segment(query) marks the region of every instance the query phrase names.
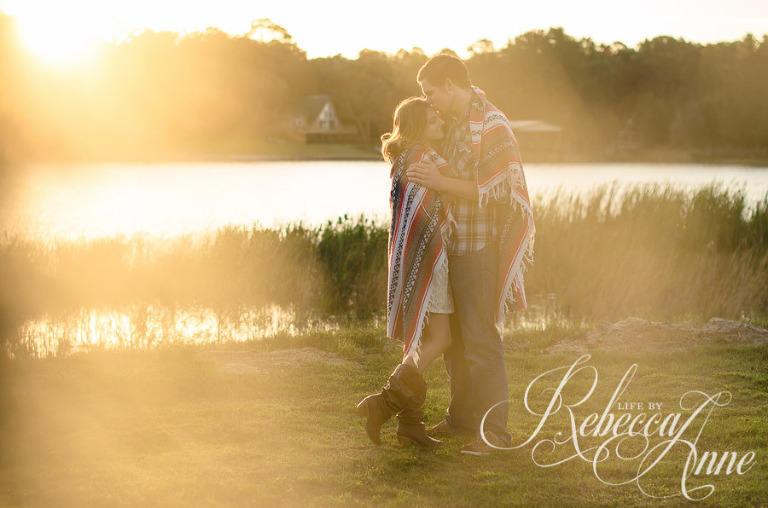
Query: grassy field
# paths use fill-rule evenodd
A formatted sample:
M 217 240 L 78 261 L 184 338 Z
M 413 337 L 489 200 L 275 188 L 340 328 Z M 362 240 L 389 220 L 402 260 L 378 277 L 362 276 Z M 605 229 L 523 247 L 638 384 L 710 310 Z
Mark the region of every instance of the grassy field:
M 379 388 L 400 357 L 396 344 L 383 339 L 383 330 L 370 327 L 297 337 L 278 337 L 260 342 L 134 351 L 101 351 L 40 359 L 21 359 L 3 364 L 0 471 L 0 505 L 9 506 L 678 506 L 682 498 L 653 502 L 634 485 L 610 486 L 598 482 L 589 463 L 573 460 L 548 469 L 532 462 L 533 444 L 481 458 L 460 455 L 463 438 L 448 439 L 444 447 L 429 452 L 397 445 L 392 422 L 383 427 L 384 445 L 375 448 L 367 439 L 354 409 L 356 401 Z M 663 402 L 663 413 L 674 412 L 681 395 L 690 389 L 713 394 L 727 389 L 734 397 L 729 405 L 714 410 L 701 433 L 698 450 L 755 452 L 754 465 L 747 473 L 690 478 L 689 486 L 712 484 L 716 491 L 696 506 L 761 506 L 768 503 L 768 410 L 768 346 L 739 346 L 723 341 L 707 345 L 679 344 L 674 348 L 594 351 L 590 362 L 600 374 L 594 395 L 576 412 L 581 420 L 590 412 L 602 412 L 627 369 L 637 363 L 637 374 L 620 401 Z M 545 371 L 574 363 L 579 354 L 542 351 L 578 330 L 554 326 L 544 329 L 514 332 L 505 342 L 512 404 L 509 428 L 516 443 L 523 442 L 537 420 L 526 413 L 521 400 L 528 384 Z M 643 487 L 657 495 L 679 493 L 683 457 L 673 457 L 656 466 Z M 439 422 L 448 400 L 448 384 L 440 360 L 428 371 L 427 423 Z M 556 431 L 569 432 L 561 413 L 541 430 L 540 439 L 551 439 Z M 637 469 L 637 463 L 610 464 L 609 475 L 625 477 Z M 585 392 L 589 381 L 586 376 L 574 379 L 572 397 Z

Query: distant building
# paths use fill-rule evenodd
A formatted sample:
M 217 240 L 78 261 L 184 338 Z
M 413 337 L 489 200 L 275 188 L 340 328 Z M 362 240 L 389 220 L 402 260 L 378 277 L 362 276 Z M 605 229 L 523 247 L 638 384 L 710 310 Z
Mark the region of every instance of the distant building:
M 357 132 L 356 128 L 344 125 L 338 115 L 333 103 L 328 95 L 311 95 L 298 98 L 289 110 L 288 119 L 288 129 L 290 136 L 301 142 L 310 144 L 315 143 L 347 143 L 357 140 Z
M 510 126 L 518 142 L 523 159 L 548 160 L 560 160 L 562 156 L 563 146 L 562 138 L 563 128 L 540 120 L 509 120 Z

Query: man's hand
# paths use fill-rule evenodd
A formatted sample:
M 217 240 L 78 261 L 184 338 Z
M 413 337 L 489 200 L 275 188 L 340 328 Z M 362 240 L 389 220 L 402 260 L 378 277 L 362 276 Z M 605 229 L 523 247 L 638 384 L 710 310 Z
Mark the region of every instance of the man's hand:
M 439 170 L 438 166 L 431 160 L 426 160 L 418 163 L 411 164 L 406 172 L 407 176 L 414 182 L 436 192 L 447 193 L 473 202 L 477 202 L 479 198 L 478 188 L 474 181 L 465 180 L 444 176 Z
M 414 163 L 409 166 L 406 172 L 407 177 L 416 183 L 436 192 L 443 192 L 445 177 L 441 174 L 437 165 L 430 159 L 426 158 L 420 162 Z

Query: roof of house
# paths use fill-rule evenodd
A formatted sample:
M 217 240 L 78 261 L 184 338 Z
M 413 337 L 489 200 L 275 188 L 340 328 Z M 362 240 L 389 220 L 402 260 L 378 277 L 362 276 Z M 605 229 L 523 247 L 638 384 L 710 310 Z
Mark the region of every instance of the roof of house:
M 301 116 L 308 120 L 312 120 L 316 119 L 326 104 L 331 101 L 330 96 L 325 94 L 320 94 L 318 95 L 310 95 L 297 98 L 291 106 L 290 111 L 291 115 L 296 116 Z

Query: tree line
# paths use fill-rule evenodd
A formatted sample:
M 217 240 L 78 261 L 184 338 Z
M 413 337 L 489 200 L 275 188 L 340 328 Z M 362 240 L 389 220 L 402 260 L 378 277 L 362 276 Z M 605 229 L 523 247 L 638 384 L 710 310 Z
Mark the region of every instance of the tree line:
M 374 153 L 380 135 L 390 129 L 392 109 L 404 97 L 421 94 L 414 76 L 428 57 L 419 47 L 391 54 L 363 49 L 355 60 L 338 56 L 310 59 L 285 29 L 266 19 L 255 21 L 249 34 L 231 35 L 214 28 L 186 35 L 169 32 L 142 31 L 119 43 L 104 44 L 97 63 L 60 69 L 44 67 L 23 53 L 11 17 L 0 15 L 0 158 L 106 158 L 125 155 L 174 153 L 197 154 L 257 153 L 266 150 L 264 142 L 281 142 L 286 128 L 286 116 L 296 98 L 314 94 L 330 95 L 343 121 L 358 128 L 361 143 Z M 768 35 L 759 40 L 750 34 L 738 41 L 703 44 L 662 36 L 647 40 L 632 48 L 621 43 L 599 44 L 588 38 L 576 39 L 558 27 L 519 34 L 499 49 L 485 39 L 473 44 L 465 61 L 474 80 L 511 119 L 537 119 L 562 127 L 566 156 L 590 158 L 603 155 L 616 144 L 622 131 L 631 133 L 647 149 L 688 150 L 705 160 L 730 157 L 768 157 Z

